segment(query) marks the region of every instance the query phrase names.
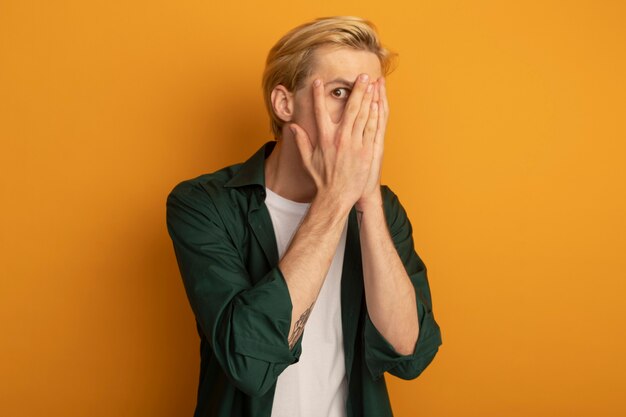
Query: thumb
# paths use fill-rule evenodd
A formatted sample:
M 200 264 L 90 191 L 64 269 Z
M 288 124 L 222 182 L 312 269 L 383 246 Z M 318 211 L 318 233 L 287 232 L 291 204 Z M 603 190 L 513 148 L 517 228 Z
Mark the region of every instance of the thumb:
M 308 165 L 310 160 L 312 156 L 313 150 L 310 140 L 306 132 L 296 124 L 294 123 L 288 125 L 294 136 L 294 139 L 299 150 L 304 164 Z

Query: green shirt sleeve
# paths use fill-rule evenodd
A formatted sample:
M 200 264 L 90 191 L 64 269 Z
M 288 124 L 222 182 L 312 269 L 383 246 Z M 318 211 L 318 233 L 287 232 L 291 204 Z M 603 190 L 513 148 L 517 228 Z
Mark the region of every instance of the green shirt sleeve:
M 433 360 L 442 342 L 440 329 L 434 317 L 426 267 L 415 251 L 412 235 L 412 227 L 408 217 L 398 198 L 386 185 L 382 189 L 385 212 L 393 242 L 415 289 L 419 327 L 419 333 L 414 352 L 408 355 L 401 355 L 393 347 L 380 333 L 373 324 L 368 314 L 365 315 L 364 332 L 363 336 L 365 341 L 365 359 L 368 370 L 374 379 L 380 378 L 386 371 L 402 379 L 413 379 L 420 375 L 423 371 Z
M 206 338 L 223 370 L 236 387 L 250 396 L 261 396 L 274 385 L 279 374 L 288 366 L 298 361 L 301 351 L 301 339 L 290 351 L 287 340 L 291 323 L 292 303 L 283 274 L 277 266 L 273 268 L 253 285 L 236 246 L 226 231 L 225 227 L 209 194 L 197 184 L 185 181 L 176 186 L 169 194 L 167 200 L 167 228 L 172 240 L 179 268 L 189 302 L 201 330 Z

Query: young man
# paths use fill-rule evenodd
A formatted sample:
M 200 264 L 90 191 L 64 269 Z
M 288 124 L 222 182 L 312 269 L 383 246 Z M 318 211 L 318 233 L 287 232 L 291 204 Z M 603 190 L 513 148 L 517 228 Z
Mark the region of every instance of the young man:
M 275 140 L 267 142 L 245 162 L 181 182 L 173 188 L 167 199 L 167 224 L 201 341 L 201 371 L 195 416 L 315 417 L 338 416 L 392 416 L 384 375 L 384 371 L 405 379 L 415 379 L 430 364 L 442 343 L 440 329 L 434 318 L 425 265 L 414 250 L 411 224 L 395 193 L 379 183 L 389 105 L 386 98 L 384 77 L 389 71 L 392 54 L 381 46 L 373 24 L 357 17 L 320 18 L 292 29 L 270 50 L 263 79 L 264 92 Z

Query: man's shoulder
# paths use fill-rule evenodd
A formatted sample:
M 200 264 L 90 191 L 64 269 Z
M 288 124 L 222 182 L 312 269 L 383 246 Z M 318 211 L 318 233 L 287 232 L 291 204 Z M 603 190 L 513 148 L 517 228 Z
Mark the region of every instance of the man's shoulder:
M 264 174 L 264 160 L 269 154 L 276 143 L 275 141 L 267 141 L 254 153 L 245 161 L 225 166 L 215 171 L 203 174 L 181 181 L 173 187 L 169 194 L 169 198 L 185 197 L 189 198 L 193 197 L 203 200 L 209 199 L 226 201 L 229 197 L 238 200 L 243 203 L 242 197 L 249 195 L 249 185 L 262 185 Z
M 235 164 L 229 165 L 214 171 L 202 174 L 191 178 L 185 179 L 176 184 L 171 191 L 171 193 L 185 193 L 191 190 L 203 190 L 210 195 L 223 190 L 226 183 L 234 177 L 244 163 L 237 163 Z
M 210 201 L 212 205 L 221 200 L 230 192 L 224 185 L 237 174 L 243 163 L 236 163 L 224 167 L 212 172 L 202 174 L 191 178 L 185 179 L 177 183 L 170 191 L 167 198 L 168 202 L 174 199 L 193 205 L 206 206 Z

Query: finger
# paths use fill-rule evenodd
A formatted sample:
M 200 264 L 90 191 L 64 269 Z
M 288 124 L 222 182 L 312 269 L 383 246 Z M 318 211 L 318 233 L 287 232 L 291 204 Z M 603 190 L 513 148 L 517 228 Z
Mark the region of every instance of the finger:
M 380 93 L 382 104 L 382 109 L 386 116 L 387 115 L 389 114 L 389 106 L 387 98 L 386 83 L 384 76 L 381 80 L 381 86 Z
M 372 101 L 370 105 L 369 117 L 368 117 L 363 136 L 362 142 L 365 147 L 371 146 L 374 142 L 376 138 L 379 119 L 379 112 L 378 110 L 379 104 L 373 101 Z
M 307 133 L 296 124 L 292 122 L 289 126 L 291 130 L 294 135 L 294 140 L 299 150 L 303 163 L 305 167 L 309 167 L 310 162 L 312 157 L 313 148 Z
M 387 122 L 388 118 L 384 111 L 382 107 L 383 105 L 382 100 L 379 100 L 378 105 L 379 103 L 379 109 L 377 117 L 377 128 L 374 143 L 375 146 L 383 146 L 384 141 Z
M 380 87 L 380 77 L 375 83 L 375 85 L 373 101 L 377 102 L 379 101 L 380 93 L 379 95 Z
M 374 84 L 372 83 L 367 86 L 363 98 L 360 109 L 355 121 L 352 132 L 353 138 L 358 141 L 359 144 L 363 144 L 364 129 L 369 118 L 371 111 L 371 105 L 373 96 Z
M 339 130 L 346 132 L 352 132 L 355 120 L 361 107 L 365 90 L 368 85 L 369 76 L 366 74 L 360 74 L 354 84 L 354 86 L 342 115 Z
M 330 131 L 328 127 L 331 119 L 326 106 L 326 101 L 324 95 L 324 84 L 322 80 L 318 78 L 319 79 L 314 80 L 312 87 L 313 93 L 314 111 L 318 135 L 318 142 L 323 145 L 327 144 L 332 142 L 332 138 L 329 137 L 328 132 Z

